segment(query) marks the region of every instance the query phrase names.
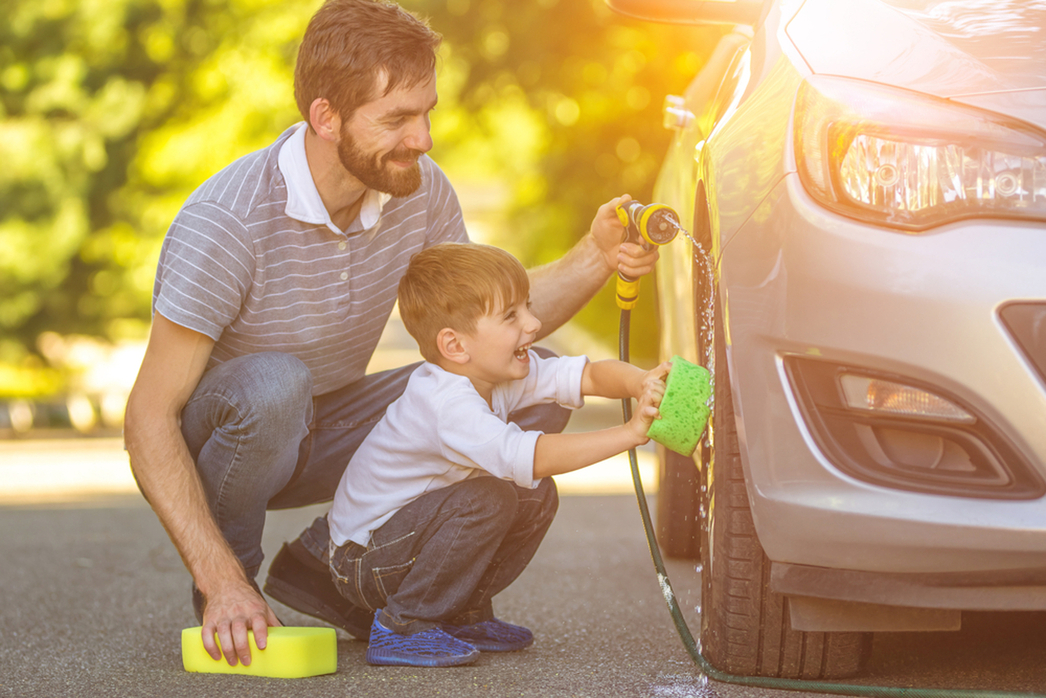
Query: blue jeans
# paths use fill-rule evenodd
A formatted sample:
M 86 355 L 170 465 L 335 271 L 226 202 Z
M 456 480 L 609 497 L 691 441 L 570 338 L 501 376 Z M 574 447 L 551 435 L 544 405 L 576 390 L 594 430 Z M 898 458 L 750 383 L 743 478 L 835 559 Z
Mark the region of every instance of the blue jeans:
M 313 397 L 311 374 L 300 360 L 283 353 L 258 353 L 227 361 L 206 372 L 182 412 L 182 433 L 199 472 L 211 510 L 222 533 L 252 579 L 263 561 L 261 539 L 267 510 L 293 508 L 331 500 L 348 461 L 393 400 L 400 396 L 417 364 L 369 375 L 337 391 Z M 523 428 L 558 434 L 566 425 L 570 411 L 555 404 L 526 408 L 509 417 Z M 327 563 L 329 539 L 326 517 L 320 517 L 301 535 L 301 543 L 319 560 Z M 538 350 L 544 356 L 552 355 L 546 350 Z
M 535 489 L 524 489 L 511 482 L 493 477 L 476 477 L 424 494 L 402 508 L 374 532 L 367 548 L 350 541 L 339 548 L 331 544 L 330 565 L 339 592 L 355 605 L 372 610 L 381 609 L 380 620 L 385 627 L 402 634 L 418 633 L 444 622 L 454 625 L 469 625 L 494 618 L 491 598 L 511 584 L 529 564 L 553 519 L 559 503 L 553 479 L 545 477 Z

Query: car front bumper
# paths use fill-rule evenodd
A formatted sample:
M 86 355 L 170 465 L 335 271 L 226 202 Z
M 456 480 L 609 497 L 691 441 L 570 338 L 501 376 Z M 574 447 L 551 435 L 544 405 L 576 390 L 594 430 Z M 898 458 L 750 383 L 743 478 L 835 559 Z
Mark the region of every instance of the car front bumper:
M 999 318 L 1000 308 L 1013 301 L 1046 302 L 1046 225 L 1008 221 L 966 221 L 915 235 L 902 234 L 826 212 L 807 196 L 795 174 L 788 174 L 724 247 L 720 270 L 730 369 L 743 459 L 757 533 L 769 558 L 778 563 L 888 574 L 1007 573 L 1016 570 L 1046 570 L 1046 498 L 1006 499 L 913 491 L 856 478 L 825 452 L 787 369 L 788 361 L 811 359 L 905 378 L 953 397 L 969 408 L 1034 478 L 1046 479 L 1046 382 Z

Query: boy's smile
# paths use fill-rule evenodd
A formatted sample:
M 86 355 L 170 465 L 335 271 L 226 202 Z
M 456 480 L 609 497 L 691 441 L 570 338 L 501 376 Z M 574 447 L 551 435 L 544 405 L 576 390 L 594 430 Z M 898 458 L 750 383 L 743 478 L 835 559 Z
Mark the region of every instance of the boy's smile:
M 477 320 L 475 330 L 470 333 L 463 333 L 461 337 L 469 358 L 462 371 L 471 381 L 481 395 L 489 401 L 493 386 L 506 381 L 523 379 L 529 374 L 530 364 L 529 351 L 541 327 L 541 322 L 530 312 L 529 299 L 507 308 L 498 305 L 494 312 L 483 315 Z

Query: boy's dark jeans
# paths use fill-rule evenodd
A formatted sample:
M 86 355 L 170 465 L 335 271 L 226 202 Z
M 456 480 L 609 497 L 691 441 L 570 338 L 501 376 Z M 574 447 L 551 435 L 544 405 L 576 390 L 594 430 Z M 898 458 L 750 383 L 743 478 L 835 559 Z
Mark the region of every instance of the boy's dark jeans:
M 537 550 L 558 508 L 558 495 L 552 478 L 546 478 L 533 490 L 490 476 L 472 478 L 424 495 L 402 508 L 375 532 L 368 548 L 351 542 L 337 548 L 331 542 L 330 567 L 338 589 L 351 603 L 371 610 L 382 609 L 379 622 L 397 633 L 412 634 L 446 623 L 465 626 L 494 618 L 491 599 L 520 575 Z

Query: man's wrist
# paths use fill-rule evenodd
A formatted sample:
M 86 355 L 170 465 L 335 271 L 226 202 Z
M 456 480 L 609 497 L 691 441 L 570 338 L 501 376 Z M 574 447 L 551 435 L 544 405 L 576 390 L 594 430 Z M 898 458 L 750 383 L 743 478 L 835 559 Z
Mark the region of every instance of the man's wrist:
M 209 556 L 205 564 L 191 570 L 196 585 L 205 596 L 219 592 L 224 589 L 249 584 L 247 576 L 239 560 L 227 549 L 214 555 Z
M 607 278 L 617 271 L 616 252 L 619 245 L 615 245 L 613 251 L 602 248 L 591 229 L 579 242 L 577 246 L 586 260 L 590 260 L 593 267 L 597 269 L 602 281 L 605 282 Z

